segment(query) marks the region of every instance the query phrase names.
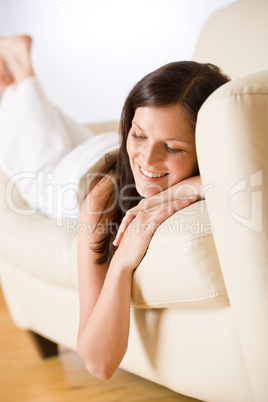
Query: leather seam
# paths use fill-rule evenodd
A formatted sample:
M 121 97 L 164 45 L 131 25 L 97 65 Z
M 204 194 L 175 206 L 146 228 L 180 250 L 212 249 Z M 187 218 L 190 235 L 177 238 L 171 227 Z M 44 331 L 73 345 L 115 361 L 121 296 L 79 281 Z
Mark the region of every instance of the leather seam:
M 144 305 L 149 306 L 160 305 L 158 304 L 165 305 L 179 303 L 187 303 L 199 301 L 206 300 L 218 297 L 224 295 L 228 294 L 227 293 L 226 289 L 224 289 L 217 292 L 214 292 L 204 296 L 195 298 L 179 299 L 167 301 L 152 302 L 148 302 L 132 303 L 132 306 L 140 306 Z
M 209 235 L 205 235 L 197 236 L 197 237 L 182 241 L 178 240 L 178 239 L 173 241 L 173 242 L 163 244 L 159 244 L 150 246 L 149 247 L 147 251 L 153 250 L 157 248 L 157 249 L 161 248 L 172 247 L 175 245 L 181 245 L 194 242 L 195 241 L 207 239 L 213 238 L 213 235 L 211 234 L 207 234 Z

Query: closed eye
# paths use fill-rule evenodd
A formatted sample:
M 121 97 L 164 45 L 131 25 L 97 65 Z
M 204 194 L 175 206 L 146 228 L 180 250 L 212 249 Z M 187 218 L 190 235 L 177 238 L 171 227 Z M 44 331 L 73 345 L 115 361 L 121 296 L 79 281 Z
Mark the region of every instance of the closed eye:
M 145 137 L 141 136 L 134 132 L 134 133 L 131 134 L 133 138 L 134 137 L 135 139 L 142 140 L 147 139 Z
M 177 149 L 171 148 L 166 145 L 166 148 L 168 152 L 177 154 L 185 152 L 181 149 Z
M 177 154 L 179 154 L 184 153 L 184 150 L 176 148 L 170 148 L 169 146 L 165 145 L 166 150 L 170 153 Z M 147 139 L 147 137 L 139 135 L 135 132 L 134 132 L 130 135 L 134 138 L 140 141 L 143 141 Z

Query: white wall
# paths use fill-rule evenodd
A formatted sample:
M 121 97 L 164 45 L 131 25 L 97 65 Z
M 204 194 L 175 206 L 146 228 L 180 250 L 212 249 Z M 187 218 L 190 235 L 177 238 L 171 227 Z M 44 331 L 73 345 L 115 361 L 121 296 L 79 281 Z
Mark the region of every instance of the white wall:
M 31 35 L 34 39 L 32 53 L 34 68 L 48 96 L 67 113 L 80 122 L 92 122 L 118 119 L 125 97 L 135 82 L 154 69 L 168 62 L 192 58 L 194 47 L 199 33 L 205 21 L 214 10 L 224 7 L 233 2 L 232 0 L 86 0 L 0 0 L 0 35 L 14 35 L 20 33 Z

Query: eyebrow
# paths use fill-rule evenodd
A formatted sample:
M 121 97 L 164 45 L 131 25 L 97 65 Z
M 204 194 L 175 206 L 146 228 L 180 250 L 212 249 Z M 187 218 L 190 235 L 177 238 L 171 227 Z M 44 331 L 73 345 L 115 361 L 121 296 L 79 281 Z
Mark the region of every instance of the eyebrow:
M 181 142 L 185 144 L 190 145 L 189 143 L 180 139 L 173 137 L 175 138 L 165 138 L 166 141 L 174 141 Z M 144 133 L 146 132 L 135 122 L 133 120 L 132 123 L 133 124 L 140 130 Z
M 145 133 L 145 132 L 138 124 L 133 121 L 132 120 L 132 124 L 133 124 L 140 130 Z

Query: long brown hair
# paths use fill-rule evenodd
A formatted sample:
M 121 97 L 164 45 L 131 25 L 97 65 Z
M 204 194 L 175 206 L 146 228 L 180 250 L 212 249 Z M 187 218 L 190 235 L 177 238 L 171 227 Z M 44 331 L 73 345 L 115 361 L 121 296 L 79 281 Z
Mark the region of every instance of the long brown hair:
M 112 244 L 117 229 L 123 217 L 127 210 L 135 206 L 139 201 L 140 197 L 136 189 L 132 172 L 126 148 L 127 137 L 130 130 L 136 109 L 140 107 L 149 107 L 160 108 L 178 105 L 182 107 L 188 117 L 193 129 L 194 134 L 198 111 L 209 95 L 222 85 L 230 80 L 217 66 L 207 63 L 199 63 L 192 61 L 180 61 L 168 64 L 152 72 L 139 81 L 130 92 L 125 102 L 122 112 L 120 122 L 119 133 L 121 140 L 121 145 L 118 154 L 114 155 L 110 158 L 105 160 L 100 170 L 100 173 L 110 174 L 115 175 L 117 181 L 119 198 L 110 217 L 109 224 L 113 230 L 107 230 L 105 236 L 100 240 L 96 246 L 96 250 L 100 256 L 97 261 L 99 263 L 109 262 L 114 252 Z M 101 180 L 101 176 L 98 175 L 95 180 L 91 183 L 90 190 Z M 109 198 L 114 197 L 114 194 L 110 193 Z

